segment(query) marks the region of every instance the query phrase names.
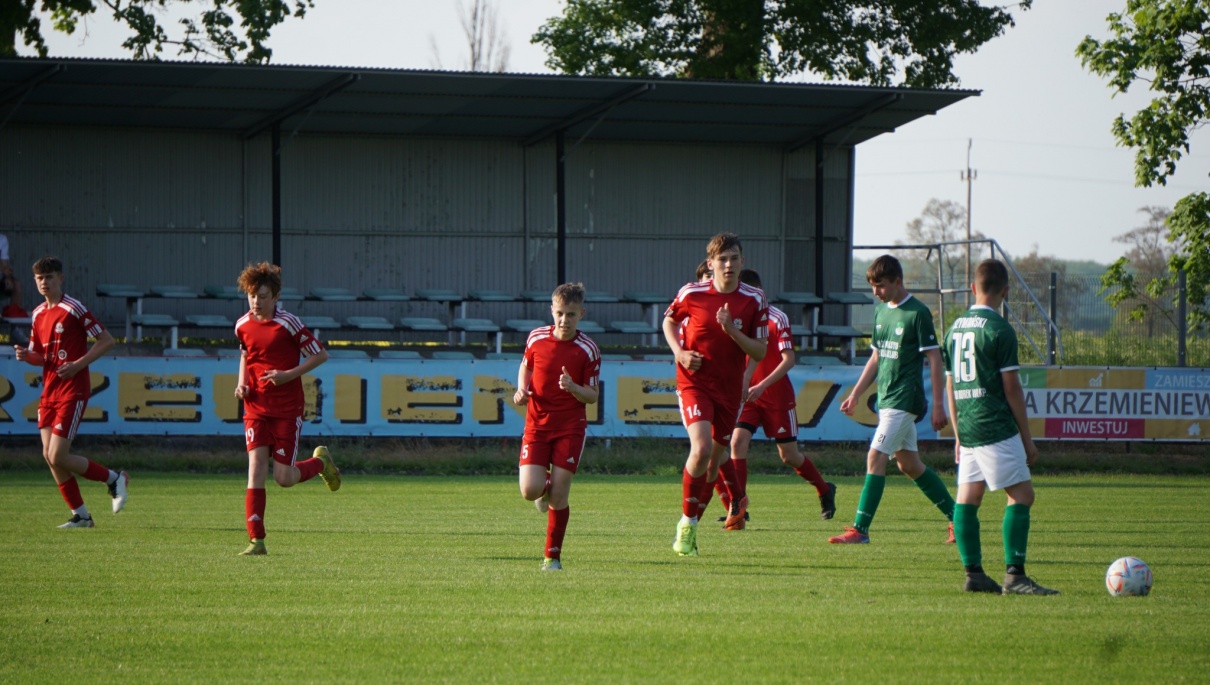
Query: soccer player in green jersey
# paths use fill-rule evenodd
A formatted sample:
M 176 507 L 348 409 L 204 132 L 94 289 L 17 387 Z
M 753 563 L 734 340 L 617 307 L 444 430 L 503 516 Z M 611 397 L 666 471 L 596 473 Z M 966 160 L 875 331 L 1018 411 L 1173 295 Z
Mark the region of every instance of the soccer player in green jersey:
M 1030 524 L 1030 510 L 1035 498 L 1029 468 L 1039 455 L 1031 437 L 1019 373 L 1017 336 L 1011 326 L 997 311 L 1008 292 L 1008 273 L 1004 264 L 991 258 L 978 265 L 972 287 L 977 303 L 954 322 L 944 341 L 949 411 L 955 422 L 955 455 L 958 466 L 958 495 L 953 519 L 959 552 L 966 571 L 965 591 L 1036 595 L 1053 595 L 1059 592 L 1038 585 L 1025 574 L 1026 549 Z M 1006 568 L 1003 589 L 984 573 L 982 562 L 978 509 L 986 489 L 994 490 L 1004 489 L 1008 500 L 1002 526 Z
M 879 422 L 867 456 L 867 472 L 853 525 L 846 528 L 844 533 L 830 538 L 829 542 L 835 544 L 869 543 L 868 530 L 883 495 L 888 460 L 893 455 L 901 471 L 912 480 L 949 520 L 953 520 L 954 500 L 938 475 L 921 461 L 917 448 L 915 422 L 929 410 L 924 395 L 922 374 L 924 360 L 928 358 L 933 398 L 931 425 L 938 432 L 948 424 L 943 405 L 943 376 L 940 351 L 930 310 L 908 292 L 904 285 L 902 267 L 894 256 L 884 255 L 873 261 L 866 274 L 874 295 L 882 302 L 876 308 L 870 358 L 852 392 L 841 404 L 841 411 L 852 417 L 857 402 L 876 377 Z M 953 542 L 951 523 L 949 541 Z

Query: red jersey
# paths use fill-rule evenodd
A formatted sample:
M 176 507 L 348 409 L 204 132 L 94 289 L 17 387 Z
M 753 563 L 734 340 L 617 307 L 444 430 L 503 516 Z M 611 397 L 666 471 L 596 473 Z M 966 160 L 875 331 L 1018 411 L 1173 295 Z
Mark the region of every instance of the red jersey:
M 770 376 L 783 361 L 782 352 L 794 348 L 788 317 L 783 311 L 773 306 L 768 307 L 768 344 L 766 356 L 758 363 L 751 381 L 752 386 Z M 788 375 L 784 375 L 765 391 L 757 401 L 759 405 L 773 407 L 793 406 L 795 400 L 793 387 Z
M 732 293 L 720 293 L 714 287 L 713 282 L 685 284 L 664 315 L 683 325 L 683 348 L 703 354 L 702 366 L 694 373 L 677 364 L 678 389 L 694 386 L 708 390 L 722 398 L 733 398 L 737 403 L 742 394 L 743 376 L 747 361 L 747 355 L 724 331 L 715 314 L 727 303 L 736 327 L 752 339 L 764 339 L 767 334 L 767 302 L 763 290 L 741 283 Z
M 530 384 L 531 395 L 527 405 L 527 430 L 535 427 L 550 428 L 586 427 L 585 405 L 569 392 L 558 386 L 563 367 L 577 384 L 594 388 L 599 384 L 601 357 L 598 346 L 584 333 L 578 331 L 573 339 L 565 341 L 557 339 L 554 334 L 554 325 L 533 329 L 527 340 L 523 363 L 532 372 Z
M 103 326 L 82 303 L 64 294 L 59 303 L 52 306 L 44 301 L 35 308 L 31 318 L 31 334 L 28 350 L 43 356 L 43 382 L 42 399 L 48 402 L 58 402 L 86 400 L 90 397 L 91 386 L 88 368 L 83 368 L 70 379 L 60 378 L 55 371 L 68 362 L 77 361 L 88 352 L 88 339 L 97 337 L 105 330 Z
M 244 398 L 245 418 L 294 418 L 303 416 L 304 396 L 301 377 L 279 386 L 260 379 L 269 370 L 286 371 L 297 366 L 301 357 L 308 357 L 323 351 L 323 346 L 298 318 L 278 307 L 271 321 L 258 321 L 248 312 L 236 323 L 235 332 L 244 356 L 245 370 L 245 382 L 249 389 Z

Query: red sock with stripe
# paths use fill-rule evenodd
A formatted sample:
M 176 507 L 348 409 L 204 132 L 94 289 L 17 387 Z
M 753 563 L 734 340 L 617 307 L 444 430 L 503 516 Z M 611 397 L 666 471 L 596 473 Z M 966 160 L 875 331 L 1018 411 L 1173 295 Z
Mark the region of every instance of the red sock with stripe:
M 699 511 L 698 517 L 700 521 L 715 491 L 725 492 L 725 488 L 719 484 L 718 479 L 714 481 L 707 481 L 704 498 L 700 498 L 698 507 Z
M 570 507 L 559 510 L 552 508 L 548 509 L 548 520 L 546 542 L 545 557 L 553 559 L 559 559 L 569 517 Z
M 109 469 L 91 460 L 87 460 L 88 464 L 87 468 L 82 477 L 89 480 L 94 481 L 108 483 L 110 475 Z
M 304 482 L 313 478 L 321 472 L 323 468 L 323 461 L 317 457 L 313 457 L 294 464 L 299 471 L 300 475 L 299 483 Z
M 248 488 L 246 492 L 245 509 L 248 535 L 250 539 L 265 539 L 264 517 L 266 498 L 266 492 L 264 488 Z
M 822 496 L 826 493 L 828 489 L 825 481 L 811 460 L 804 455 L 802 464 L 794 470 L 802 477 L 802 478 L 814 486 L 818 494 Z
M 682 504 L 683 506 L 683 516 L 696 518 L 699 513 L 699 503 L 702 488 L 706 485 L 706 477 L 705 473 L 697 477 L 692 477 L 686 468 L 683 472 L 682 484 L 683 498 Z
M 73 477 L 66 481 L 58 483 L 58 487 L 64 500 L 70 509 L 74 510 L 84 505 L 84 502 L 80 492 L 77 480 Z

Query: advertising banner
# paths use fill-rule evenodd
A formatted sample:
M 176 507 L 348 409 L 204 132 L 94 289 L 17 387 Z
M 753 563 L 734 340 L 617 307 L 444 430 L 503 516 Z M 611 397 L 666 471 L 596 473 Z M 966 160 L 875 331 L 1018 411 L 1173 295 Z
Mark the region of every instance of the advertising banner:
M 304 378 L 306 436 L 518 437 L 524 428 L 524 409 L 512 405 L 518 361 L 370 360 L 332 359 Z M 1120 440 L 1203 440 L 1210 431 L 1210 369 L 1110 369 L 1041 367 L 1022 369 L 1032 433 L 1037 439 Z M 108 357 L 90 367 L 93 394 L 80 428 L 80 434 L 137 435 L 240 435 L 243 431 L 241 404 L 234 396 L 239 360 L 229 358 Z M 675 373 L 671 361 L 607 361 L 602 364 L 600 402 L 588 407 L 589 437 L 684 437 L 675 390 Z M 873 388 L 867 391 L 852 419 L 838 409 L 857 381 L 861 366 L 798 366 L 789 373 L 796 390 L 800 441 L 868 441 L 877 422 Z M 0 435 L 37 435 L 36 417 L 42 370 L 7 357 L 0 359 Z M 953 437 L 948 428 L 937 435 L 925 416 L 916 424 L 920 439 Z

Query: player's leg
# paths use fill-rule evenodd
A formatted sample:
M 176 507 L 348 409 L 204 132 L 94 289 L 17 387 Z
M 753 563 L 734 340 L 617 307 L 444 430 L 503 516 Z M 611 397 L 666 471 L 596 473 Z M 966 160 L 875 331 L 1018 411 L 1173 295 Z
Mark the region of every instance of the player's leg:
M 934 470 L 926 466 L 920 458 L 917 446 L 914 416 L 902 411 L 903 415 L 911 419 L 904 427 L 894 454 L 900 470 L 911 479 L 933 504 L 937 507 L 950 523 L 946 543 L 955 543 L 955 537 L 952 524 L 954 512 L 954 500 L 945 484 Z
M 953 525 L 960 557 L 964 566 L 966 577 L 963 589 L 968 592 L 978 592 L 1001 593 L 1001 587 L 985 574 L 982 564 L 980 529 L 978 513 L 986 488 L 983 473 L 975 456 L 966 451 L 959 463 L 958 486 L 957 490 L 958 496 L 954 511 Z
M 325 464 L 321 458 L 314 456 L 298 463 L 297 459 L 302 423 L 302 417 L 291 419 L 271 419 L 266 422 L 272 435 L 272 445 L 273 473 L 275 482 L 282 487 L 291 487 L 296 484 L 312 479 L 323 471 Z
M 750 410 L 746 405 L 740 418 L 733 431 L 730 446 L 730 460 L 732 468 L 729 478 L 732 486 L 728 487 L 727 482 L 720 482 L 720 501 L 723 505 L 724 515 L 717 519 L 721 522 L 725 522 L 730 512 L 732 498 L 730 493 L 732 488 L 738 489 L 738 477 L 734 465 L 739 462 L 743 462 L 745 476 L 747 472 L 746 464 L 751 442 L 756 426 L 746 421 Z
M 245 419 L 246 448 L 248 457 L 248 476 L 245 497 L 245 511 L 246 527 L 249 539 L 249 546 L 240 554 L 245 555 L 262 555 L 267 554 L 264 541 L 266 535 L 264 522 L 266 505 L 266 484 L 269 468 L 272 439 L 264 421 L 253 419 Z
M 570 517 L 569 494 L 575 471 L 556 464 L 552 465 L 550 473 L 549 506 L 547 513 L 547 526 L 543 561 L 541 568 L 545 570 L 562 570 L 561 555 L 567 527 Z M 581 436 L 578 441 L 582 445 L 584 440 Z
M 1004 515 L 1002 532 L 1006 567 L 1003 593 L 1008 594 L 1053 595 L 1059 591 L 1042 587 L 1027 576 L 1025 566 L 1031 520 L 1031 509 L 1036 497 L 1020 435 L 1015 435 L 1009 439 L 976 449 L 987 456 L 980 462 L 987 465 L 989 487 L 993 489 L 1005 489 L 1008 500 Z
M 93 527 L 93 521 L 84 502 L 74 473 L 64 468 L 57 466 L 52 458 L 55 449 L 62 449 L 59 445 L 52 446 L 52 441 L 62 438 L 53 434 L 49 425 L 40 429 L 43 448 L 43 456 L 54 478 L 62 496 L 72 515 L 67 522 L 58 527 L 63 528 L 76 528 Z
M 40 428 L 44 425 L 49 431 L 49 439 L 44 441 L 44 457 L 53 468 L 94 481 L 105 483 L 113 500 L 113 512 L 118 513 L 126 505 L 128 474 L 111 470 L 100 464 L 84 457 L 70 453 L 79 423 L 83 416 L 87 402 L 80 400 L 39 406 L 39 420 Z M 56 481 L 61 482 L 58 475 Z
M 802 478 L 815 488 L 820 502 L 820 519 L 829 521 L 834 515 L 836 510 L 835 499 L 836 487 L 833 483 L 825 481 L 810 459 L 800 452 L 796 437 L 776 440 L 776 444 L 780 460 L 789 466 Z
M 523 498 L 534 502 L 537 510 L 541 513 L 547 513 L 549 506 L 550 472 L 552 445 L 549 436 L 527 430 L 523 435 L 519 463 L 519 485 Z

